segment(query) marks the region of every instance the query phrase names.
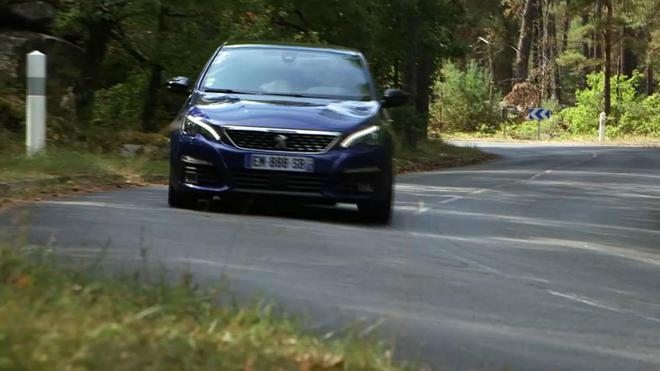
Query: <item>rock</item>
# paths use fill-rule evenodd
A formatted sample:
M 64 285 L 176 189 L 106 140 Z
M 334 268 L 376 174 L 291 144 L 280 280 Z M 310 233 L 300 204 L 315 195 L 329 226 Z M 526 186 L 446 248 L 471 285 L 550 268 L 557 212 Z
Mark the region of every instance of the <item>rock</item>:
M 56 10 L 54 6 L 43 1 L 32 1 L 30 2 L 22 2 L 9 4 L 7 13 L 4 17 L 8 17 L 11 23 L 15 24 L 20 23 L 27 28 L 34 30 L 46 30 L 53 24 L 56 14 Z
M 120 147 L 120 155 L 123 157 L 130 158 L 135 157 L 142 152 L 145 146 L 141 145 L 133 144 L 125 144 Z
M 144 156 L 151 159 L 158 160 L 164 160 L 169 158 L 169 142 L 163 142 L 158 144 L 152 145 L 130 144 L 124 144 L 119 148 L 119 152 L 122 157 L 130 158 L 140 156 Z
M 40 33 L 28 31 L 8 31 L 4 32 L 0 32 L 0 83 L 18 79 L 25 76 L 25 55 L 34 50 L 38 50 L 44 53 L 48 56 L 48 76 L 56 79 L 65 77 L 70 78 L 73 84 L 78 77 L 77 70 L 78 70 L 80 61 L 83 57 L 83 50 L 75 45 L 65 40 L 52 36 Z
M 66 109 L 61 107 L 62 100 L 68 93 L 71 87 L 76 85 L 79 75 L 80 64 L 83 58 L 83 51 L 73 44 L 61 39 L 49 35 L 28 31 L 0 31 L 0 88 L 0 95 L 4 96 L 7 102 L 17 101 L 16 96 L 24 97 L 26 78 L 26 54 L 34 50 L 38 50 L 46 54 L 48 58 L 47 72 L 48 76 L 47 83 L 47 90 L 49 113 L 56 116 L 69 117 L 70 108 Z M 9 119 L 14 116 L 7 107 L 0 107 L 0 115 L 3 120 L 0 123 L 0 127 L 16 130 L 21 124 L 21 120 Z M 21 108 L 19 117 L 23 118 L 23 109 Z

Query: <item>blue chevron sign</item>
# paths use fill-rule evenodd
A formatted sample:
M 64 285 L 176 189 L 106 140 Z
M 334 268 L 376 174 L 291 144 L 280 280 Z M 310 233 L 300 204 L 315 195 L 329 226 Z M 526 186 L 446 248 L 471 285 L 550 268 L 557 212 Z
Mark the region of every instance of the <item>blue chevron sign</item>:
M 552 113 L 550 110 L 542 108 L 531 108 L 528 112 L 527 119 L 530 120 L 540 120 L 538 121 L 550 119 L 552 115 Z

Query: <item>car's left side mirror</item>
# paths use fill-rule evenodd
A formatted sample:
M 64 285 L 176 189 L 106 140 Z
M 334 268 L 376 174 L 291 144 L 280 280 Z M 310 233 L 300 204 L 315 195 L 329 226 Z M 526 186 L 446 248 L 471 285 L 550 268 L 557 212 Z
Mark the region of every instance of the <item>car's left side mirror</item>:
M 171 79 L 166 82 L 165 87 L 169 90 L 175 93 L 179 94 L 186 95 L 190 94 L 191 90 L 191 86 L 190 79 L 186 77 L 182 76 L 178 76 Z
M 384 91 L 383 100 L 383 108 L 389 108 L 398 107 L 404 105 L 408 102 L 409 98 L 409 94 L 399 89 L 388 89 Z

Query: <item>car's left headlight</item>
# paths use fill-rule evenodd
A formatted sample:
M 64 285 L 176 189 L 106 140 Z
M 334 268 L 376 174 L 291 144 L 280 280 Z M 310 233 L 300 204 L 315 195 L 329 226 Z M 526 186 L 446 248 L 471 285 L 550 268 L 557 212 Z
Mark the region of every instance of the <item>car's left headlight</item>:
M 210 125 L 203 121 L 201 118 L 189 115 L 184 119 L 182 130 L 184 134 L 194 137 L 200 135 L 204 137 L 209 140 L 220 141 L 221 138 L 217 131 Z
M 341 147 L 347 148 L 352 147 L 359 144 L 376 145 L 382 144 L 381 129 L 379 126 L 375 125 L 360 130 L 353 133 L 347 136 L 340 144 Z

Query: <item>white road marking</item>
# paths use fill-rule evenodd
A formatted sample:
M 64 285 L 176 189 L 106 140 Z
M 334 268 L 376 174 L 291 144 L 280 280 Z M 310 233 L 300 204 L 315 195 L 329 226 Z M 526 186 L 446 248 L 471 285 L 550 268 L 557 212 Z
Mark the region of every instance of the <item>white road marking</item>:
M 591 300 L 575 295 L 562 293 L 551 290 L 547 290 L 548 293 L 554 296 L 561 297 L 570 300 L 574 301 L 590 306 L 619 313 L 623 313 L 621 310 L 595 302 Z
M 620 309 L 599 303 L 591 299 L 571 294 L 563 293 L 551 290 L 547 290 L 548 293 L 552 295 L 580 303 L 589 306 L 621 314 L 628 315 L 654 322 L 660 323 L 660 319 L 644 315 L 634 312 Z
M 445 200 L 437 203 L 440 204 L 448 204 L 458 200 L 463 199 L 463 196 L 455 196 Z
M 430 210 L 430 208 L 426 207 L 425 208 L 425 204 L 423 201 L 419 201 L 417 211 L 416 213 L 418 214 L 422 214 Z

